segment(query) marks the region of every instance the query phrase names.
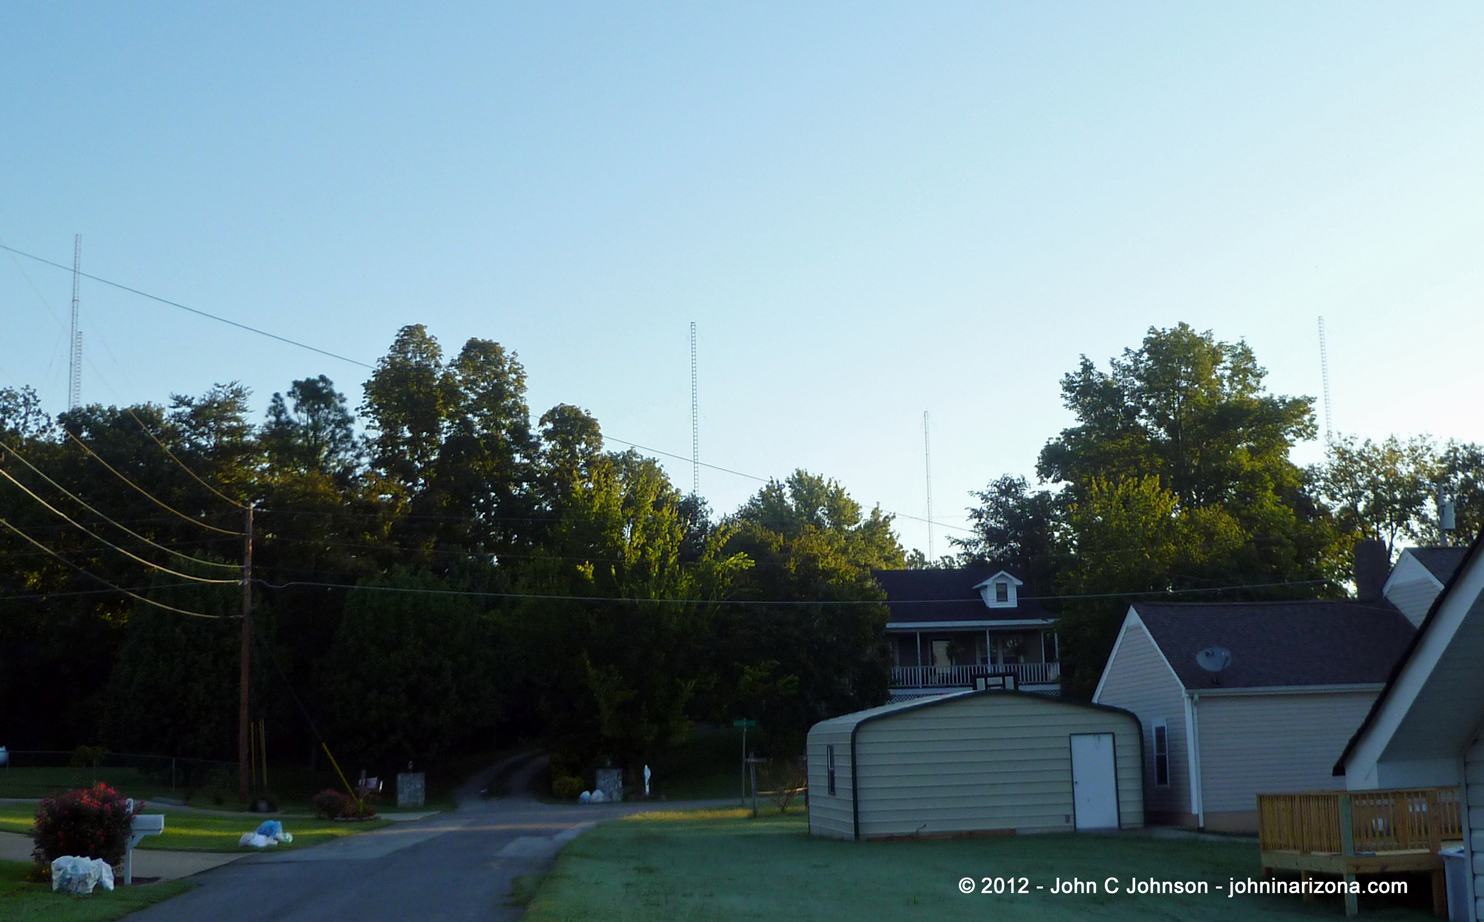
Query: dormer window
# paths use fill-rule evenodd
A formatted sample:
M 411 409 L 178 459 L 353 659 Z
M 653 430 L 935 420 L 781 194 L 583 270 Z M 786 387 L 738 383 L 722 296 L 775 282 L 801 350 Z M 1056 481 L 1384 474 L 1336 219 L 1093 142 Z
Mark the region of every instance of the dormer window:
M 994 609 L 1015 608 L 1018 604 L 1018 588 L 1024 583 L 1006 571 L 1000 571 L 973 587 L 979 592 L 986 607 Z

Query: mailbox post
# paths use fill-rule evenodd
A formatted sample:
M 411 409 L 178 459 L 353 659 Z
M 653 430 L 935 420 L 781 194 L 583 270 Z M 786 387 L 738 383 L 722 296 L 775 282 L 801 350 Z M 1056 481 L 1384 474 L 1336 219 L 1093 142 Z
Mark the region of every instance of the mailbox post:
M 132 885 L 132 856 L 134 849 L 146 836 L 163 834 L 165 824 L 165 814 L 141 814 L 132 816 L 131 830 L 126 849 L 123 878 L 123 885 Z M 132 799 L 127 802 L 131 813 L 133 809 Z

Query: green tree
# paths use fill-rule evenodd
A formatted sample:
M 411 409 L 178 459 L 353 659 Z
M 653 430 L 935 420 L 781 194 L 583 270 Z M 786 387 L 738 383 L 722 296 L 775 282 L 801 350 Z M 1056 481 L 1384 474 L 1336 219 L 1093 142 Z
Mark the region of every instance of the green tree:
M 1392 435 L 1378 443 L 1368 439 L 1359 441 L 1352 436 L 1338 436 L 1328 446 L 1325 462 L 1318 470 L 1316 479 L 1323 497 L 1330 505 L 1339 524 L 1359 537 L 1380 539 L 1394 560 L 1401 540 L 1420 538 L 1424 533 L 1432 489 L 1431 478 L 1438 465 L 1433 445 L 1427 437 L 1417 437 L 1404 441 Z
M 875 507 L 867 514 L 837 482 L 800 470 L 783 481 L 771 481 L 726 520 L 728 552 L 745 555 L 756 564 L 740 577 L 735 598 L 758 604 L 730 607 L 723 614 L 725 627 L 716 634 L 722 687 L 733 691 L 731 700 L 718 699 L 717 708 L 742 710 L 762 723 L 766 737 L 782 756 L 797 754 L 809 727 L 818 720 L 885 702 L 888 694 L 891 659 L 884 635 L 888 613 L 872 570 L 903 568 L 906 558 L 891 526 L 891 517 Z
M 355 471 L 361 461 L 362 445 L 355 432 L 354 418 L 348 409 L 345 396 L 336 390 L 332 381 L 324 375 L 292 381 L 287 402 L 281 393 L 273 394 L 260 438 L 269 457 L 276 466 L 291 466 L 301 472 L 317 471 L 346 478 Z
M 964 565 L 986 562 L 998 562 L 1018 565 L 1026 575 L 1033 589 L 1043 595 L 1051 592 L 1061 562 L 1058 531 L 1061 512 L 1056 495 L 1045 489 L 1032 489 L 1025 477 L 1003 475 L 990 483 L 984 490 L 970 493 L 979 500 L 979 505 L 968 509 L 970 527 L 974 534 L 967 538 L 949 537 L 950 544 L 959 548 L 959 564 Z

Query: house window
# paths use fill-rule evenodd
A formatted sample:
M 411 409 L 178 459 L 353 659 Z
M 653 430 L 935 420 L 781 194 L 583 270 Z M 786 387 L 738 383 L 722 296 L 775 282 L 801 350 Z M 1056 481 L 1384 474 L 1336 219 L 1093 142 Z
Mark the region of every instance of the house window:
M 1166 787 L 1170 786 L 1167 722 L 1162 720 L 1153 725 L 1153 739 L 1155 782 L 1157 786 Z
M 995 600 L 999 603 L 1005 603 L 1009 601 L 1009 586 L 1008 582 L 1002 580 L 995 583 Z
M 836 795 L 836 784 L 835 765 L 834 748 L 832 744 L 826 747 L 827 791 L 829 795 Z

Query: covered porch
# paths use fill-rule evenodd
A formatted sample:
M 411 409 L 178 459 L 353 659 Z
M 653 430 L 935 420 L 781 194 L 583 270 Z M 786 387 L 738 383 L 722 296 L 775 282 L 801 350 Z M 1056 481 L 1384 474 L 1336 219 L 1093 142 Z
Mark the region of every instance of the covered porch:
M 1054 631 L 1020 629 L 1008 630 L 983 629 L 963 630 L 939 629 L 888 630 L 894 656 L 891 684 L 893 688 L 929 689 L 973 688 L 978 679 L 1007 674 L 1015 676 L 1017 688 L 1058 688 L 1060 677 L 1058 642 Z

